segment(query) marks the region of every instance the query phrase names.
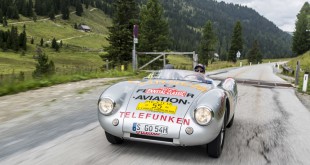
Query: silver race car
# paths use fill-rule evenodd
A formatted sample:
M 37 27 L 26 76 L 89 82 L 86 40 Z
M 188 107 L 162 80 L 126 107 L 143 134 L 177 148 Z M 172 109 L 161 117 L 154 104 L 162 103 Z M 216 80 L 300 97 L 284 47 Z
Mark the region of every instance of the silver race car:
M 206 145 L 208 155 L 216 158 L 220 156 L 223 148 L 225 136 L 225 129 L 233 124 L 235 109 L 237 101 L 237 86 L 234 79 L 228 78 L 220 83 L 216 83 L 202 74 L 193 71 L 170 69 L 164 69 L 152 73 L 141 81 L 127 81 L 118 83 L 105 90 L 100 97 L 98 103 L 98 116 L 100 124 L 105 131 L 106 137 L 109 142 L 113 144 L 118 144 L 122 143 L 124 139 L 128 140 L 179 146 L 187 146 Z

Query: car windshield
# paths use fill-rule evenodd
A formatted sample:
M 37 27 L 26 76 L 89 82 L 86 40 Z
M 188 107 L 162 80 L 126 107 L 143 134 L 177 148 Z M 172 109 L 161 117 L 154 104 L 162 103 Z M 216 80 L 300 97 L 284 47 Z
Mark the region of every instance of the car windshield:
M 197 72 L 186 70 L 168 69 L 162 69 L 164 70 L 160 70 L 152 72 L 147 78 L 150 79 L 158 79 L 179 80 L 188 81 L 208 83 L 208 81 L 210 81 L 204 74 Z

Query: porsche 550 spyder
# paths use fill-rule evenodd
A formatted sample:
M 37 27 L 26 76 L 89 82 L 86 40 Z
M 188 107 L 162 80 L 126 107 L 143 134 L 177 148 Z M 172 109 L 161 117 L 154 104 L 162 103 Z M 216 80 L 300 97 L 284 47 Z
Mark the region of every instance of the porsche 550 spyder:
M 100 124 L 105 131 L 106 139 L 113 144 L 119 144 L 126 140 L 138 141 L 168 145 L 183 146 L 187 146 L 206 145 L 207 154 L 212 157 L 216 158 L 220 156 L 224 145 L 225 135 L 225 129 L 233 125 L 235 111 L 237 100 L 237 85 L 234 79 L 228 78 L 218 83 L 208 78 L 203 74 L 191 71 L 171 69 L 163 69 L 152 73 L 147 77 L 140 81 L 126 81 L 115 84 L 106 89 L 101 95 L 98 102 L 98 117 Z

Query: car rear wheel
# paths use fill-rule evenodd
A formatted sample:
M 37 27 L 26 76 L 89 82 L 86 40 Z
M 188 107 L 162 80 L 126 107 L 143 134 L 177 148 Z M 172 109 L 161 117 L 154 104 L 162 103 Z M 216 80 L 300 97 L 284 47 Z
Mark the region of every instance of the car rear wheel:
M 232 118 L 226 127 L 229 128 L 233 125 L 234 119 L 234 114 Z
M 227 115 L 225 111 L 224 123 L 223 121 L 222 127 L 218 135 L 213 141 L 208 144 L 207 145 L 207 154 L 211 157 L 215 158 L 219 158 L 222 152 L 222 150 L 224 145 L 225 135 L 226 126 L 225 128 L 227 117 Z
M 106 138 L 111 144 L 119 144 L 123 143 L 123 139 L 120 138 L 110 134 L 107 132 L 105 132 Z

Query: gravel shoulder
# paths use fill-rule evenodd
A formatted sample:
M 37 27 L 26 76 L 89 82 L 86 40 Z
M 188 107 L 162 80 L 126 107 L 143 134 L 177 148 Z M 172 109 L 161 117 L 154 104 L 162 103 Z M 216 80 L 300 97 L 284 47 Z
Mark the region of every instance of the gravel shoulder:
M 306 108 L 310 111 L 310 95 L 298 92 L 299 91 L 295 91 L 296 95 Z
M 117 81 L 125 79 L 126 78 L 102 78 L 77 82 L 67 83 L 25 92 L 17 94 L 0 97 L 0 145 L 2 149 L 0 151 L 0 160 L 15 153 L 31 149 L 45 143 L 74 130 L 79 129 L 97 121 L 97 107 L 96 103 L 102 91 L 113 83 Z

